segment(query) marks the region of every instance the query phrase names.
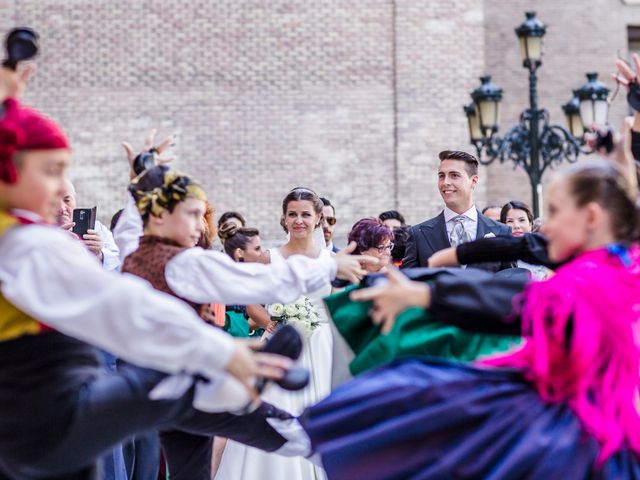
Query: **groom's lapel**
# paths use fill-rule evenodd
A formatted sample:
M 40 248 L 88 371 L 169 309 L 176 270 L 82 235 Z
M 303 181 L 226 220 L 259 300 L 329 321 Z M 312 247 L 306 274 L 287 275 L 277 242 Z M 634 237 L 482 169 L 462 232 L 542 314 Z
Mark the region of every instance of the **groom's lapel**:
M 436 252 L 450 247 L 451 245 L 447 234 L 444 216 L 444 212 L 441 212 L 438 216 L 430 220 L 421 226 L 420 230 L 428 246 L 431 248 L 432 252 Z
M 487 222 L 487 218 L 478 211 L 477 216 L 478 219 L 477 224 L 477 232 L 476 239 L 484 238 L 485 235 L 491 232 L 490 228 Z

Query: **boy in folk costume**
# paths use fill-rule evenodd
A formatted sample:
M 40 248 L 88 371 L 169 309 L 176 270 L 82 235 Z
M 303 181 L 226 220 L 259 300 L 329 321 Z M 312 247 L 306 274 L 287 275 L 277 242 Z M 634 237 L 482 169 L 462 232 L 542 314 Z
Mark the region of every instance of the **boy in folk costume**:
M 34 479 L 61 477 L 68 479 L 93 478 L 93 461 L 112 445 L 136 433 L 150 429 L 179 428 L 206 435 L 240 436 L 243 442 L 262 441 L 261 448 L 275 450 L 285 445 L 285 440 L 266 424 L 266 416 L 275 409 L 267 406 L 245 416 L 200 413 L 192 407 L 194 397 L 207 400 L 206 390 L 191 386 L 176 398 L 151 400 L 149 393 L 170 374 L 184 373 L 213 380 L 214 385 L 241 385 L 242 396 L 253 395 L 252 377 L 280 378 L 290 362 L 280 357 L 251 353 L 247 347 L 202 321 L 187 304 L 156 291 L 141 280 L 104 271 L 82 244 L 48 223 L 53 223 L 70 157 L 69 141 L 54 122 L 15 100 L 26 79 L 3 67 L 0 72 L 0 279 L 0 409 L 0 479 Z M 102 374 L 91 344 L 112 352 L 120 358 L 154 370 L 129 366 L 117 374 Z M 308 259 L 309 264 L 329 277 L 336 271 L 336 265 L 319 265 Z M 259 423 L 263 425 L 262 435 L 245 435 Z M 208 406 L 215 409 L 215 390 Z M 302 279 L 297 283 L 301 291 L 306 285 Z

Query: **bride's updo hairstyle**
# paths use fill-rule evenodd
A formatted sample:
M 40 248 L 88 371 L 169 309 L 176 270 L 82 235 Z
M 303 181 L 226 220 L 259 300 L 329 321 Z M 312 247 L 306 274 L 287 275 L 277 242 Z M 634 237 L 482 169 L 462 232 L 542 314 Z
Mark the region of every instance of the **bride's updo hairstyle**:
M 282 205 L 282 214 L 280 223 L 284 231 L 288 233 L 285 221 L 285 216 L 290 202 L 295 201 L 309 201 L 313 206 L 314 212 L 321 218 L 316 228 L 322 224 L 322 214 L 324 205 L 319 196 L 311 189 L 304 187 L 295 187 L 284 199 Z

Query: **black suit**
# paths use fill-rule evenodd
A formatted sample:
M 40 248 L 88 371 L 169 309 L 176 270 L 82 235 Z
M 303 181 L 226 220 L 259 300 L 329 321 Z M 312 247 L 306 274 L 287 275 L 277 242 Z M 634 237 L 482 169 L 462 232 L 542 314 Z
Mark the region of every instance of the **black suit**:
M 409 237 L 406 247 L 405 256 L 402 262 L 402 268 L 411 268 L 427 266 L 427 260 L 436 252 L 451 247 L 450 241 L 447 232 L 445 219 L 443 210 L 439 215 L 424 222 L 409 228 Z M 477 232 L 476 239 L 484 238 L 487 234 L 492 233 L 496 236 L 510 236 L 511 232 L 509 227 L 501 223 L 494 221 L 483 215 L 478 210 Z M 498 262 L 488 262 L 468 265 L 472 267 L 493 272 L 512 267 L 512 265 Z

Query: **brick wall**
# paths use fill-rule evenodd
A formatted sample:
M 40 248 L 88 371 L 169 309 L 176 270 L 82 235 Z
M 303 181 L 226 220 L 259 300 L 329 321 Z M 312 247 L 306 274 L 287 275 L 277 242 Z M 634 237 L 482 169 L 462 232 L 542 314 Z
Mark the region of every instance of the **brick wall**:
M 32 25 L 43 37 L 38 73 L 25 99 L 63 122 L 73 141 L 75 162 L 70 174 L 77 187 L 80 205 L 99 204 L 100 218 L 105 221 L 123 204 L 128 171 L 118 142 L 126 139 L 139 145 L 146 130 L 157 126 L 161 135 L 178 133 L 177 166 L 202 180 L 219 212 L 229 209 L 240 210 L 270 243 L 283 238 L 278 224 L 281 200 L 292 186 L 307 185 L 335 202 L 339 219 L 337 238 L 340 245 L 355 220 L 397 206 L 413 224 L 434 215 L 442 206 L 435 186 L 438 151 L 445 148 L 470 149 L 462 106 L 482 73 L 490 71 L 505 90 L 503 126 L 511 124 L 526 100 L 526 77 L 519 60 L 513 28 L 520 23 L 529 2 L 484 0 L 324 0 L 313 2 L 302 0 L 151 0 L 135 2 L 120 0 L 59 0 L 17 1 L 0 0 L 0 25 L 3 31 L 18 23 Z M 543 0 L 535 3 L 541 19 L 549 24 L 545 62 L 540 77 L 541 103 L 550 109 L 554 121 L 563 121 L 559 108 L 589 69 L 608 73 L 616 48 L 626 47 L 625 22 L 640 18 L 640 8 L 625 6 L 617 0 L 595 0 L 588 10 L 576 0 L 561 3 Z M 529 196 L 522 174 L 494 166 L 482 169 L 477 204 Z M 621 95 L 614 118 L 624 109 Z
M 571 91 L 586 82 L 585 72 L 599 72 L 599 79 L 613 90 L 615 86 L 609 75 L 615 70 L 614 62 L 618 51 L 625 57 L 627 53 L 627 25 L 640 25 L 640 6 L 625 5 L 621 0 L 594 0 L 590 2 L 541 0 L 534 2 L 523 0 L 485 0 L 486 71 L 492 73 L 494 83 L 504 88 L 501 133 L 516 122 L 519 114 L 528 104 L 528 72 L 521 65 L 518 42 L 513 29 L 525 20 L 524 11 L 535 10 L 540 20 L 547 24 L 543 64 L 539 71 L 538 87 L 539 105 L 549 110 L 552 122 L 565 126 L 565 118 L 560 106 L 571 98 Z M 522 199 L 529 203 L 531 197 L 529 184 L 525 174 L 520 169 L 514 172 L 512 166 L 491 166 L 487 200 L 494 202 L 505 202 L 513 198 Z M 628 111 L 625 92 L 621 91 L 613 102 L 609 121 L 617 128 Z M 548 172 L 543 180 L 551 178 Z

